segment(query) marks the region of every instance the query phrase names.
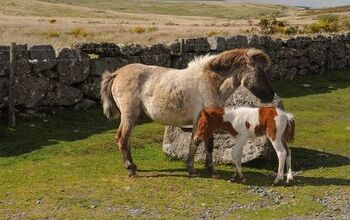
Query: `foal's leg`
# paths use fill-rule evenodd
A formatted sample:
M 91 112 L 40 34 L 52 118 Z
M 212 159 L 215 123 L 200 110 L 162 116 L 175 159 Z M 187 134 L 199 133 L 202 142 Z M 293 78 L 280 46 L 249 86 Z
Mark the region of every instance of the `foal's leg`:
M 293 180 L 292 168 L 291 163 L 291 151 L 287 144 L 288 143 L 283 142 L 283 145 L 287 153 L 286 161 L 287 175 L 287 181 L 286 179 L 287 184 L 291 181 Z
M 214 144 L 213 139 L 213 135 L 212 135 L 205 141 L 204 145 L 206 152 L 206 158 L 205 165 L 207 169 L 212 177 L 217 177 L 217 172 L 214 168 L 213 157 L 212 153 L 213 153 Z
M 235 164 L 236 170 L 236 172 L 231 179 L 231 181 L 235 181 L 238 178 L 243 181 L 245 179 L 243 174 L 242 171 L 241 163 L 242 159 L 243 147 L 247 141 L 248 137 L 244 135 L 238 135 L 236 138 L 236 142 L 232 150 L 232 159 Z
M 189 174 L 190 177 L 194 175 L 197 175 L 197 173 L 194 168 L 194 162 L 195 154 L 198 148 L 198 146 L 194 144 L 193 143 L 193 138 L 195 130 L 195 128 L 194 126 L 192 133 L 190 142 L 189 147 L 189 152 L 188 157 L 186 161 L 186 166 L 188 170 Z
M 136 166 L 133 162 L 130 148 L 129 143 L 130 145 L 130 140 L 133 128 L 134 125 L 138 117 L 132 117 L 131 115 L 121 114 L 121 121 L 115 138 L 118 146 L 122 153 L 124 161 L 124 165 L 125 167 L 128 171 L 128 175 L 131 176 L 135 175 L 137 167 Z
M 274 182 L 275 186 L 276 185 L 284 178 L 284 167 L 286 160 L 287 151 L 286 151 L 280 138 L 275 138 L 277 139 L 273 140 L 270 138 L 269 138 L 276 152 L 279 162 L 278 171 L 277 176 Z

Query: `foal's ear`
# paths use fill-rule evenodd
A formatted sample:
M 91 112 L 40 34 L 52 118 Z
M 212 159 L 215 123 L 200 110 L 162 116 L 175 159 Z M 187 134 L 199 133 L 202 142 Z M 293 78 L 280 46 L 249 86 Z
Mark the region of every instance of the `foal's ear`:
M 202 112 L 205 117 L 207 118 L 211 117 L 210 116 L 206 110 L 204 109 Z

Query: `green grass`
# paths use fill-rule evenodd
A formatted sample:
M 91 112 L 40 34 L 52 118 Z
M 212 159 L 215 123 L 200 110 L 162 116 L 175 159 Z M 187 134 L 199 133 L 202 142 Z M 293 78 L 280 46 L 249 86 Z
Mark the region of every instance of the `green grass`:
M 102 114 L 100 107 L 84 112 L 68 113 L 43 119 L 18 120 L 17 129 L 10 129 L 3 125 L 0 126 L 0 218 L 17 218 L 40 219 L 46 218 L 71 219 L 80 219 L 153 218 L 198 218 L 210 210 L 206 215 L 212 218 L 220 217 L 250 219 L 255 218 L 266 219 L 308 215 L 327 209 L 314 200 L 328 192 L 335 193 L 350 194 L 350 131 L 346 129 L 350 124 L 350 71 L 345 72 L 334 72 L 329 75 L 306 77 L 290 82 L 285 81 L 274 82 L 276 89 L 283 99 L 287 110 L 295 114 L 297 125 L 296 141 L 292 146 L 294 170 L 303 170 L 292 187 L 270 187 L 277 164 L 265 161 L 256 161 L 244 166 L 247 182 L 240 184 L 226 181 L 232 173 L 232 166 L 220 165 L 218 169 L 221 175 L 221 179 L 211 179 L 206 175 L 202 164 L 196 164 L 203 174 L 202 178 L 188 178 L 182 161 L 173 160 L 162 153 L 161 144 L 164 126 L 143 119 L 136 127 L 132 141 L 133 157 L 139 168 L 139 178 L 128 178 L 123 166 L 121 155 L 115 148 L 114 137 L 117 126 L 117 121 L 107 121 Z M 286 202 L 256 209 L 244 208 L 246 204 L 267 200 L 249 191 L 249 186 L 263 186 L 283 196 Z M 240 209 L 228 211 L 233 202 L 242 205 Z M 305 88 L 303 84 L 312 85 Z
M 95 0 L 41 0 L 37 1 L 31 0 L 26 0 L 25 2 L 18 0 L 5 0 L 0 11 L 5 14 L 18 15 L 30 15 L 53 16 L 89 17 L 114 17 L 117 15 L 108 15 L 107 12 L 125 12 L 130 13 L 153 14 L 191 16 L 200 16 L 233 19 L 256 18 L 262 15 L 283 15 L 288 8 L 280 6 L 257 4 L 239 4 L 229 3 L 207 2 L 179 1 L 170 1 L 148 0 L 139 1 L 135 0 L 126 1 L 122 0 L 104 0 L 96 2 Z M 42 11 L 43 7 L 47 11 Z

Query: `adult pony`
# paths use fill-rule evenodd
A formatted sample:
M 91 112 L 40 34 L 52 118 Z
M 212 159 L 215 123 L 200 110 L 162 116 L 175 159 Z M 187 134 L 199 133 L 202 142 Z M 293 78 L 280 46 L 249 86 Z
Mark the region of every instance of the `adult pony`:
M 129 64 L 112 73 L 106 73 L 102 76 L 101 89 L 101 96 L 104 113 L 108 118 L 117 118 L 120 114 L 120 124 L 115 137 L 124 159 L 124 164 L 130 176 L 136 175 L 136 166 L 133 162 L 129 145 L 132 130 L 142 111 L 146 113 L 151 119 L 168 126 L 182 126 L 193 125 L 193 132 L 197 123 L 197 116 L 204 107 L 222 107 L 227 99 L 240 85 L 244 85 L 248 89 L 263 102 L 271 102 L 274 96 L 274 91 L 266 73 L 270 65 L 270 59 L 263 51 L 255 49 L 235 49 L 214 55 L 197 58 L 190 62 L 187 68 L 182 70 L 139 64 Z M 205 142 L 206 156 L 206 168 L 215 176 L 212 157 L 213 145 L 213 138 L 211 137 Z M 196 148 L 191 139 L 188 158 L 186 163 L 190 176 L 195 173 L 193 167 Z

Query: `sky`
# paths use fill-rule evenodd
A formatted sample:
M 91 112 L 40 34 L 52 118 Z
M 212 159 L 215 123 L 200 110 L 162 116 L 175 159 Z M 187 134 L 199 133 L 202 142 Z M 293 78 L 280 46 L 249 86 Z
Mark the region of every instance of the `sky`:
M 280 4 L 296 6 L 303 6 L 315 8 L 328 7 L 333 7 L 337 6 L 350 5 L 350 0 L 227 0 L 225 1 L 236 2 L 240 2 L 259 3 L 263 3 Z

